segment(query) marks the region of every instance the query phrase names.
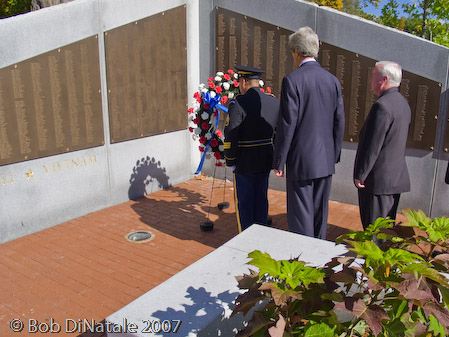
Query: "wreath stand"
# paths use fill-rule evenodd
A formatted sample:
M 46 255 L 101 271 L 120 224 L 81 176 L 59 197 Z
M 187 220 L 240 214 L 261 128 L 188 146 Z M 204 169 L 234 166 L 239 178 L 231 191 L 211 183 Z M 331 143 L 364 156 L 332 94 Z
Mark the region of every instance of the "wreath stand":
M 226 173 L 226 165 L 224 168 L 224 182 L 220 185 L 222 186 L 215 187 L 215 179 L 217 166 L 215 166 L 214 171 L 211 190 L 211 194 L 210 194 L 208 210 L 207 214 L 206 221 L 201 223 L 200 226 L 201 230 L 206 232 L 208 231 L 212 231 L 214 226 L 214 224 L 210 219 L 210 213 L 213 195 L 214 190 L 222 188 L 223 190 L 223 201 L 217 204 L 217 208 L 221 211 L 230 207 L 229 202 L 225 201 L 226 191 L 227 174 Z

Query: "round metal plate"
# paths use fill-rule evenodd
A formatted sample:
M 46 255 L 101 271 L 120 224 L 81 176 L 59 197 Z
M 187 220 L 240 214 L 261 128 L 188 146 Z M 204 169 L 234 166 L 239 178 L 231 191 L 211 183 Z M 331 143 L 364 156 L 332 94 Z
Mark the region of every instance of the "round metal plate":
M 134 231 L 136 232 L 132 232 L 126 235 L 126 239 L 131 242 L 136 242 L 140 243 L 147 242 L 153 239 L 155 237 L 154 236 L 151 232 L 145 231 Z

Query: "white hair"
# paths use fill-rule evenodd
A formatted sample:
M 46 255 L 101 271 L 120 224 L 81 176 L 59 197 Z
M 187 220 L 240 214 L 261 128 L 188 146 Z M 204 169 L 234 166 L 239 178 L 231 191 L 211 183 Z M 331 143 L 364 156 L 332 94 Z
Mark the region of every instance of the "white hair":
M 378 68 L 380 76 L 384 76 L 388 77 L 388 83 L 392 86 L 398 87 L 400 85 L 402 78 L 402 69 L 400 65 L 394 62 L 388 61 L 380 61 L 376 63 L 376 67 L 381 66 Z
M 305 57 L 314 57 L 314 58 L 318 57 L 319 47 L 319 40 L 317 34 L 310 27 L 306 26 L 301 28 L 297 31 L 289 36 L 289 47 L 293 50 L 297 50 L 299 54 Z

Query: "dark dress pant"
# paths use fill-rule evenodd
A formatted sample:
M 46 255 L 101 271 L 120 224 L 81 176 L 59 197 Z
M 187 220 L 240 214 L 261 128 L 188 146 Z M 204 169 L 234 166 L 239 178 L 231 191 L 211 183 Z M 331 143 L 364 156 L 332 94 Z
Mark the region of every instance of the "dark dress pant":
M 322 239 L 326 238 L 327 223 L 328 215 L 328 204 L 332 179 L 332 175 L 317 179 L 296 181 L 287 179 L 287 214 L 289 231 L 300 234 Z
M 234 196 L 236 213 L 239 232 L 243 231 L 254 223 L 266 225 L 268 216 L 268 200 L 267 195 L 269 176 L 269 170 L 268 172 L 253 174 L 234 174 Z
M 358 194 L 360 214 L 361 219 L 363 227 L 365 230 L 370 224 L 374 223 L 377 218 L 381 217 L 385 218 L 388 217 L 395 220 L 397 212 L 400 196 L 400 194 L 384 195 L 376 195 L 371 192 L 364 189 L 358 189 Z

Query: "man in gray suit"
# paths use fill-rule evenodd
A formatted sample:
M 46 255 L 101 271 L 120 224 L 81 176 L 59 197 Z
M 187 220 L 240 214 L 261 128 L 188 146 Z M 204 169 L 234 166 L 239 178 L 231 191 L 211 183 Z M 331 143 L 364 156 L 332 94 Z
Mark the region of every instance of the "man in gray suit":
M 335 163 L 339 160 L 345 124 L 343 102 L 340 83 L 337 78 L 323 68 L 315 59 L 318 55 L 319 47 L 318 35 L 309 27 L 303 27 L 289 37 L 289 45 L 291 49 L 296 69 L 283 78 L 280 102 L 280 112 L 276 132 L 273 166 L 276 176 L 284 176 L 284 165 L 286 165 L 287 201 L 287 214 L 289 231 L 318 238 L 325 239 L 326 235 L 328 212 L 328 203 L 330 192 L 332 176 L 335 172 Z
M 402 78 L 402 69 L 397 63 L 385 61 L 376 62 L 371 79 L 371 91 L 379 97 L 373 105 L 360 133 L 360 138 L 355 160 L 353 177 L 354 183 L 358 190 L 360 213 L 362 224 L 365 229 L 379 217 L 388 217 L 395 219 L 401 193 L 410 191 L 410 180 L 405 158 L 406 145 L 411 117 L 411 113 L 409 105 L 398 89 Z

